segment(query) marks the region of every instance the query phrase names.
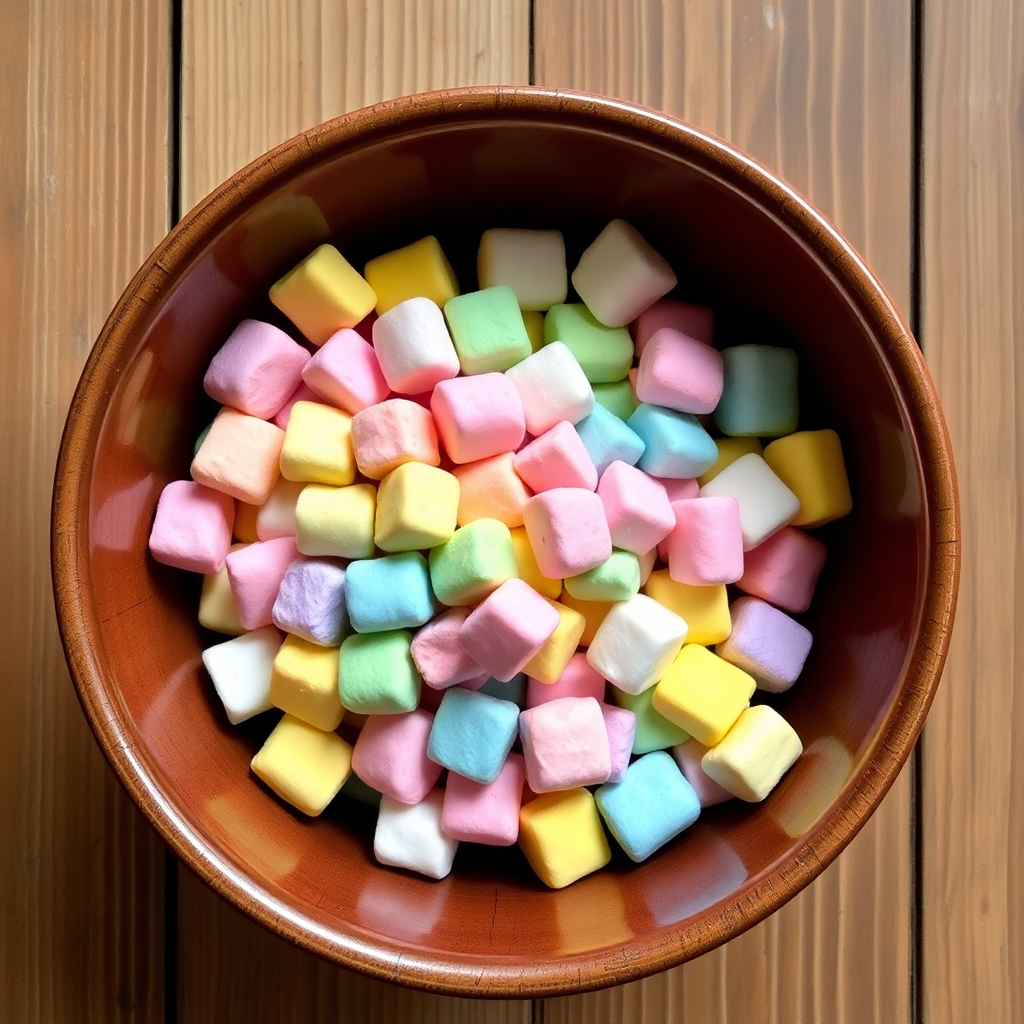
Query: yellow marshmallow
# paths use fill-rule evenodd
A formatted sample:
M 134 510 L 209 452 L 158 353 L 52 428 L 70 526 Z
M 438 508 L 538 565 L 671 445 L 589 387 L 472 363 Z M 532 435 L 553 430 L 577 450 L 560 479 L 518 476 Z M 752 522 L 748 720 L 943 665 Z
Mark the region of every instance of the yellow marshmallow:
M 355 484 L 344 487 L 334 487 L 318 484 L 308 484 L 302 490 L 296 504 L 296 538 L 298 550 L 303 554 L 313 556 L 331 556 L 349 558 L 370 558 L 374 553 L 374 531 L 376 500 L 376 489 L 370 484 Z
M 415 297 L 427 297 L 441 307 L 459 293 L 458 282 L 435 236 L 428 236 L 407 246 L 384 254 L 369 261 L 364 268 L 364 276 L 376 293 L 376 312 L 381 315 L 404 300 Z
M 352 746 L 334 732 L 320 730 L 286 713 L 251 762 L 252 771 L 280 797 L 309 816 L 318 816 L 338 792 L 350 774 Z
M 472 521 L 483 518 L 496 519 L 511 528 L 523 525 L 523 509 L 530 495 L 513 467 L 514 452 L 507 452 L 489 458 L 455 467 L 452 472 L 459 481 L 460 493 L 458 512 L 458 525 L 463 526 Z
M 756 683 L 750 675 L 698 644 L 686 643 L 655 688 L 651 704 L 655 710 L 706 746 L 713 746 L 723 738 L 746 707 L 756 688 Z
M 373 289 L 332 245 L 320 246 L 270 288 L 269 296 L 272 303 L 285 314 L 314 345 L 321 345 L 340 329 L 353 327 L 368 315 L 376 303 L 376 296 Z
M 764 460 L 786 486 L 799 498 L 801 506 L 797 515 L 790 523 L 795 526 L 816 527 L 848 514 L 852 508 L 852 500 L 839 437 L 833 429 L 814 431 L 799 431 L 771 442 L 764 450 Z
M 518 567 L 519 577 L 529 584 L 532 588 L 546 598 L 558 599 L 562 590 L 562 581 L 545 577 L 541 574 L 534 555 L 533 549 L 526 534 L 525 527 L 520 526 L 510 530 L 513 546 Z
M 688 625 L 687 641 L 705 646 L 722 642 L 730 636 L 732 627 L 726 585 L 694 586 L 682 584 L 672 580 L 667 569 L 653 572 L 642 589 L 644 593 L 684 619 Z
M 543 883 L 554 889 L 561 888 L 605 866 L 612 856 L 601 824 L 595 800 L 588 790 L 578 788 L 541 795 L 523 805 L 520 810 L 519 844 L 534 871 Z
M 543 329 L 544 312 L 535 310 L 524 311 L 522 313 L 523 320 L 530 342 L 532 351 L 537 352 L 544 346 Z
M 612 603 L 596 602 L 579 600 L 563 590 L 558 600 L 565 606 L 582 614 L 585 620 L 584 629 L 579 642 L 583 646 L 590 646 L 598 629 L 613 606 Z
M 235 516 L 233 526 L 233 536 L 235 540 L 246 543 L 252 543 L 259 540 L 256 527 L 258 513 L 260 506 L 236 500 Z
M 269 696 L 270 702 L 276 707 L 320 729 L 329 731 L 337 728 L 344 714 L 339 688 L 339 649 L 319 646 L 296 636 L 287 635 L 273 662 Z
M 527 675 L 547 684 L 553 684 L 561 675 L 576 649 L 585 627 L 585 619 L 581 613 L 558 602 L 545 598 L 550 605 L 559 613 L 560 621 L 555 630 L 534 657 L 525 665 L 523 672 Z
M 315 402 L 301 401 L 295 403 L 290 414 L 280 455 L 280 472 L 287 480 L 298 482 L 306 481 L 340 486 L 351 484 L 355 478 L 356 467 L 351 436 L 352 417 L 341 410 Z
M 237 636 L 246 632 L 239 620 L 236 603 L 225 565 L 218 572 L 204 576 L 199 606 L 198 617 L 200 624 L 205 628 L 218 632 Z M 245 546 L 244 544 L 235 544 L 230 548 L 233 551 Z
M 374 538 L 376 545 L 386 552 L 401 552 L 435 547 L 451 538 L 455 531 L 460 489 L 458 480 L 450 473 L 435 467 L 410 461 L 393 470 L 381 481 L 377 496 Z
M 756 437 L 722 437 L 715 440 L 718 456 L 714 464 L 703 474 L 697 478 L 699 485 L 703 486 L 743 455 L 751 453 L 760 455 L 762 451 L 760 440 Z
M 745 801 L 756 802 L 763 800 L 802 753 L 802 744 L 796 732 L 781 715 L 767 704 L 746 708 L 724 738 L 705 753 L 701 761 L 701 767 L 707 775 L 732 794 Z

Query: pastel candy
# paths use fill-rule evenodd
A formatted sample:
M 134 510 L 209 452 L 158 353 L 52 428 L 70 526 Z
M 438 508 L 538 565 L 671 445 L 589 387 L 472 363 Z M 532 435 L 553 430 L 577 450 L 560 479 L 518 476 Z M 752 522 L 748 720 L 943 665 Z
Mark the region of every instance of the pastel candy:
M 444 791 L 441 822 L 443 831 L 453 839 L 495 846 L 511 846 L 517 841 L 519 832 L 519 818 L 525 774 L 523 758 L 517 754 L 509 754 L 494 781 L 489 783 L 479 783 L 455 773 L 449 774 Z
M 522 670 L 559 625 L 559 614 L 549 603 L 521 580 L 514 578 L 505 581 L 483 600 L 470 614 L 460 628 L 459 640 L 465 650 L 481 667 L 499 680 L 508 680 Z
M 280 634 L 271 625 L 210 647 L 203 651 L 202 659 L 230 723 L 238 724 L 273 707 L 269 695 L 273 663 L 282 641 Z
M 222 566 L 217 572 L 204 575 L 198 612 L 199 623 L 206 629 L 235 636 L 240 635 L 245 631 L 238 619 L 238 614 L 227 573 L 226 566 Z
M 532 352 L 537 352 L 544 346 L 543 331 L 543 313 L 539 311 L 527 310 L 522 310 L 523 321 L 529 338 Z
M 440 307 L 458 293 L 458 281 L 435 236 L 427 236 L 417 241 L 376 257 L 365 264 L 364 275 L 377 294 L 376 307 L 378 314 L 383 314 L 403 301 L 416 297 L 426 297 Z
M 272 610 L 273 623 L 279 628 L 313 643 L 325 646 L 338 646 L 348 631 L 348 619 L 345 601 L 345 570 L 339 562 L 326 559 L 298 557 L 288 566 L 280 585 Z
M 525 528 L 520 526 L 510 530 L 517 566 L 517 575 L 544 597 L 557 600 L 562 592 L 562 580 L 545 577 L 540 571 Z
M 826 559 L 827 549 L 821 541 L 800 530 L 787 526 L 745 554 L 744 574 L 737 585 L 741 590 L 765 600 L 788 612 L 801 613 L 809 608 L 817 581 Z
M 716 782 L 741 800 L 755 802 L 763 800 L 802 753 L 802 744 L 796 731 L 769 705 L 758 705 L 746 709 L 722 740 L 705 754 L 702 760 L 703 770 Z
M 346 558 L 368 558 L 374 553 L 374 528 L 376 504 L 376 490 L 371 484 L 353 484 L 344 488 L 317 484 L 307 484 L 302 490 L 296 503 L 296 539 L 299 552 L 309 556 L 330 556 Z
M 608 778 L 609 782 L 618 782 L 622 780 L 629 765 L 636 734 L 637 722 L 636 715 L 630 710 L 601 702 L 601 710 L 608 736 L 610 761 L 611 765 Z
M 705 773 L 701 765 L 702 758 L 709 748 L 692 738 L 673 747 L 671 753 L 680 770 L 693 789 L 702 808 L 713 806 L 732 799 L 732 794 L 722 787 Z
M 722 396 L 714 414 L 715 422 L 721 432 L 731 436 L 773 437 L 793 433 L 797 428 L 799 413 L 798 386 L 798 357 L 792 349 L 755 344 L 745 344 L 723 350 L 724 384 Z
M 632 753 L 639 756 L 654 750 L 667 749 L 685 742 L 690 738 L 686 731 L 666 718 L 652 706 L 655 690 L 652 686 L 638 694 L 629 694 L 613 686 L 610 690 L 610 696 L 616 705 L 632 712 L 635 717 L 635 730 Z
M 638 557 L 632 552 L 614 549 L 609 558 L 599 565 L 581 574 L 564 579 L 565 590 L 571 595 L 581 600 L 600 602 L 612 602 L 625 601 L 637 593 L 640 587 L 640 566 Z
M 297 402 L 292 408 L 280 453 L 280 471 L 285 478 L 292 481 L 303 481 L 342 486 L 354 482 L 356 466 L 352 446 L 352 418 L 348 413 L 317 402 Z
M 522 805 L 520 812 L 519 845 L 538 878 L 550 888 L 559 889 L 605 866 L 612 856 L 593 797 L 584 787 L 570 790 L 544 794 Z
M 577 359 L 564 343 L 557 341 L 546 345 L 505 372 L 518 391 L 523 407 L 527 432 L 536 438 L 564 419 L 574 424 L 590 414 L 594 407 L 594 395 L 589 382 Z
M 346 572 L 346 603 L 351 627 L 359 633 L 371 633 L 419 626 L 427 622 L 435 612 L 427 562 L 419 551 L 408 551 L 371 559 L 354 560 L 348 566 Z
M 817 527 L 846 515 L 852 510 L 852 500 L 839 437 L 833 429 L 811 431 L 799 431 L 772 442 L 764 449 L 764 458 L 767 464 L 800 501 L 800 510 L 791 522 L 793 526 Z
M 567 272 L 564 240 L 560 231 L 552 230 L 539 230 L 494 228 L 483 232 L 477 256 L 477 271 L 480 288 L 485 289 L 498 285 L 504 285 L 512 289 L 519 307 L 524 310 L 545 310 L 558 303 L 564 302 L 567 294 Z
M 353 634 L 345 638 L 340 647 L 340 670 L 337 684 L 344 707 L 350 711 L 371 716 L 390 716 L 412 711 L 418 706 L 422 682 L 411 655 L 412 636 L 404 629 L 366 634 Z M 386 792 L 370 780 L 360 771 L 360 775 L 374 787 Z
M 385 379 L 392 390 L 401 394 L 414 395 L 430 391 L 439 381 L 456 377 L 460 368 L 457 354 L 440 308 L 427 297 L 411 297 L 385 311 L 373 324 L 372 332 L 373 344 Z
M 434 716 L 422 709 L 416 709 L 407 714 L 370 715 L 353 746 L 352 770 L 368 785 L 390 799 L 406 804 L 418 804 L 425 798 L 439 778 L 442 768 L 427 757 L 427 746 Z
M 204 377 L 203 386 L 207 394 L 220 404 L 261 419 L 270 419 L 278 412 L 298 385 L 304 368 L 310 357 L 308 352 L 277 327 L 260 321 L 248 319 L 239 324 L 214 356 Z
M 544 702 L 568 696 L 575 697 L 591 697 L 603 702 L 605 690 L 605 680 L 589 663 L 583 653 L 579 652 L 572 655 L 560 676 L 552 683 L 546 684 L 534 678 L 529 678 L 526 699 L 526 707 L 534 707 Z
M 446 835 L 441 826 L 443 794 L 439 789 L 428 794 L 421 803 L 411 805 L 393 800 L 386 796 L 382 797 L 374 834 L 374 855 L 379 862 L 388 866 L 403 868 L 434 879 L 442 879 L 450 873 L 459 842 Z
M 351 772 L 352 746 L 334 732 L 321 730 L 286 713 L 251 761 L 251 770 L 279 797 L 309 816 L 318 816 L 337 794 Z
M 652 573 L 658 557 L 656 548 L 653 548 L 648 551 L 637 556 L 640 572 L 640 587 L 644 586 Z
M 636 394 L 640 401 L 687 413 L 706 414 L 714 411 L 721 397 L 724 384 L 723 358 L 721 354 L 709 345 L 667 326 L 655 332 L 644 349 L 640 358 L 636 383 Z
M 434 594 L 441 603 L 451 606 L 476 604 L 507 580 L 517 575 L 517 561 L 508 527 L 494 519 L 479 519 L 456 530 L 450 540 L 432 549 L 429 555 L 430 580 Z
M 221 569 L 230 548 L 236 503 L 227 495 L 187 479 L 169 482 L 161 492 L 149 538 L 149 550 L 156 561 L 184 570 L 206 574 L 214 573 Z
M 600 383 L 592 385 L 595 401 L 622 420 L 626 421 L 640 403 L 633 389 L 632 381 L 628 378 L 620 381 Z
M 302 371 L 302 380 L 321 399 L 353 415 L 358 412 L 386 399 L 390 390 L 384 378 L 374 349 L 361 335 L 349 328 L 344 328 L 331 336 L 307 363 Z
M 497 455 L 453 468 L 452 473 L 459 485 L 459 495 L 457 521 L 461 527 L 473 521 L 484 518 L 497 520 L 511 528 L 523 525 L 524 509 L 531 495 L 514 470 L 514 453 L 504 452 Z
M 703 486 L 743 455 L 753 453 L 760 455 L 763 453 L 759 437 L 723 437 L 716 439 L 715 443 L 718 454 L 715 463 L 699 477 L 697 482 L 699 486 Z
M 577 430 L 567 421 L 562 420 L 523 447 L 514 455 L 514 470 L 533 492 L 537 493 L 557 487 L 579 487 L 594 491 L 598 482 L 597 470 Z
M 645 442 L 629 425 L 600 405 L 596 405 L 591 413 L 577 424 L 575 428 L 599 475 L 603 475 L 609 465 L 616 460 L 632 466 L 642 459 L 645 449 Z
M 531 355 L 532 349 L 515 293 L 508 285 L 496 285 L 453 297 L 444 304 L 444 312 L 458 356 L 462 373 L 469 375 L 504 371 Z
M 559 304 L 550 308 L 545 316 L 544 335 L 546 343 L 561 342 L 573 353 L 590 384 L 619 381 L 627 376 L 633 357 L 633 346 L 628 331 L 623 327 L 609 327 L 599 321 L 584 304 Z
M 261 419 L 226 408 L 218 414 L 192 462 L 190 470 L 193 480 L 244 502 L 259 505 L 267 500 L 278 478 L 280 454 L 286 434 L 281 429 Z
M 688 625 L 687 640 L 705 646 L 719 643 L 729 636 L 732 626 L 726 585 L 694 586 L 679 583 L 671 579 L 668 569 L 653 571 L 643 587 L 643 592 L 684 619 Z
M 585 626 L 584 617 L 579 612 L 551 599 L 544 599 L 559 615 L 558 625 L 538 651 L 526 664 L 522 669 L 528 675 L 546 683 L 552 683 L 560 677 L 573 653 L 576 651 Z
M 240 622 L 247 631 L 271 625 L 273 607 L 282 580 L 289 566 L 299 553 L 294 539 L 286 537 L 247 545 L 229 553 L 225 562 Z
M 397 467 L 382 480 L 377 495 L 374 534 L 375 544 L 387 553 L 432 548 L 450 539 L 456 529 L 460 490 L 457 478 L 444 470 L 416 462 L 409 462 Z
M 269 699 L 274 706 L 320 729 L 329 731 L 337 728 L 345 712 L 338 694 L 339 648 L 329 648 L 310 643 L 296 636 L 287 636 L 277 652 L 273 665 L 269 694 Z
M 515 703 L 454 686 L 446 691 L 435 715 L 428 744 L 428 756 L 437 763 L 461 776 L 482 784 L 489 784 L 496 780 L 517 736 L 519 709 Z
M 355 460 L 361 474 L 375 480 L 381 480 L 399 466 L 414 461 L 437 467 L 440 462 L 437 434 L 431 412 L 415 402 L 405 399 L 391 399 L 359 412 L 352 418 L 352 443 Z
M 701 497 L 729 496 L 738 500 L 744 552 L 760 545 L 774 533 L 792 521 L 800 509 L 799 499 L 774 473 L 761 456 L 752 453 L 740 457 L 700 489 Z
M 290 481 L 280 476 L 270 495 L 264 504 L 256 508 L 255 519 L 255 539 L 263 541 L 283 537 L 295 537 L 297 532 L 296 509 L 298 498 L 305 484 L 300 481 Z
M 448 455 L 454 463 L 468 463 L 517 449 L 522 443 L 525 433 L 525 422 L 521 399 L 512 382 L 501 373 L 485 372 L 474 375 L 438 382 L 433 391 L 430 404 L 437 431 Z
M 638 463 L 640 469 L 656 477 L 695 478 L 711 466 L 717 457 L 717 449 L 713 440 L 693 415 L 641 402 L 626 424 L 642 439 L 645 447 Z
M 524 524 L 541 573 L 550 578 L 562 578 L 577 575 L 602 563 L 611 555 L 612 545 L 603 506 L 596 493 L 580 488 L 555 488 L 534 496 L 527 501 L 523 513 Z
M 606 782 L 612 769 L 607 729 L 599 702 L 591 697 L 562 697 L 522 711 L 518 718 L 528 785 L 534 793 L 545 793 Z
M 771 605 L 755 597 L 742 597 L 734 603 L 731 610 L 733 625 L 730 637 L 715 648 L 718 655 L 753 676 L 759 688 L 771 692 L 783 692 L 794 684 L 801 673 L 812 644 L 812 635 L 808 629 Z
M 285 431 L 293 406 L 300 401 L 319 401 L 319 396 L 303 382 L 301 381 L 272 419 L 272 423 Z
M 654 477 L 663 487 L 670 503 L 680 500 L 698 497 L 700 486 L 697 479 Z
M 592 642 L 597 630 L 612 607 L 611 603 L 582 601 L 575 598 L 563 590 L 559 598 L 560 603 L 580 613 L 584 619 L 584 628 L 579 641 L 580 647 L 586 647 Z
M 478 677 L 482 674 L 482 669 L 459 643 L 459 632 L 469 613 L 468 608 L 453 608 L 438 616 L 418 630 L 411 644 L 412 658 L 425 683 L 430 687 L 441 689 Z
M 616 686 L 629 693 L 639 693 L 658 682 L 679 651 L 687 634 L 687 623 L 677 615 L 645 595 L 637 594 L 628 600 L 614 604 L 599 627 L 587 652 L 587 659 L 598 672 Z
M 654 333 L 663 328 L 671 328 L 707 345 L 712 344 L 713 332 L 713 311 L 708 307 L 667 299 L 661 299 L 648 307 L 638 315 L 632 326 L 636 355 L 641 357 L 647 344 Z
M 356 325 L 373 309 L 376 299 L 373 289 L 332 245 L 323 244 L 269 288 L 270 301 L 287 316 L 313 345 L 321 345 L 339 329 Z
M 636 318 L 640 313 L 675 287 L 678 279 L 669 264 L 644 238 L 637 229 L 623 219 L 615 219 L 610 222 L 584 252 L 572 274 L 572 284 L 583 301 L 601 323 L 621 328 Z
M 730 496 L 703 496 L 672 503 L 676 523 L 667 539 L 669 571 L 671 578 L 677 582 L 695 586 L 708 586 L 734 583 L 742 576 L 744 547 L 739 505 L 736 499 Z
M 605 470 L 597 486 L 597 493 L 602 501 L 613 545 L 639 555 L 651 550 L 672 531 L 676 524 L 676 517 L 663 485 L 636 468 L 621 461 L 613 461 Z

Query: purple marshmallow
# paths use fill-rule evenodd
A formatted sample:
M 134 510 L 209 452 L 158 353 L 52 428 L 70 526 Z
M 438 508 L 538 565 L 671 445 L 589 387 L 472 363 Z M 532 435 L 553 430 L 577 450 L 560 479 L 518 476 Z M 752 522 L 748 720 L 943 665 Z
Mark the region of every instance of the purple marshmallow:
M 615 706 L 601 703 L 601 709 L 608 735 L 611 769 L 607 782 L 621 782 L 629 766 L 636 730 L 636 716 L 633 711 Z
M 790 688 L 800 675 L 812 644 L 812 634 L 805 627 L 783 612 L 759 598 L 744 596 L 731 605 L 732 631 L 729 638 L 716 646 L 716 654 L 747 672 L 754 678 L 759 688 L 771 692 L 782 692 Z
M 291 563 L 284 576 L 272 612 L 273 622 L 280 629 L 322 646 L 338 646 L 350 630 L 345 597 L 345 570 L 339 561 L 325 558 L 300 558 Z

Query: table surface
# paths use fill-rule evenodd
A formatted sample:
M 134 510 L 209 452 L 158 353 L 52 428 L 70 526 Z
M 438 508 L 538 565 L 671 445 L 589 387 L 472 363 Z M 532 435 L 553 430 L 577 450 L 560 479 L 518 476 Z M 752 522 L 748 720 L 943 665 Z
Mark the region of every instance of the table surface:
M 0 340 L 0 683 L 0 1022 L 394 1021 L 780 1022 L 1007 1024 L 1024 1020 L 1024 828 L 1024 758 L 1011 756 L 1015 736 L 1024 732 L 1024 601 L 1012 584 L 1024 571 L 1024 417 L 1015 378 L 1024 371 L 1024 12 L 1011 0 L 198 0 L 4 0 L 0 6 L 0 304 L 10 329 Z M 489 1003 L 418 994 L 340 970 L 295 950 L 237 913 L 177 864 L 121 791 L 88 730 L 69 681 L 55 625 L 48 571 L 48 511 L 54 459 L 70 397 L 92 342 L 129 277 L 176 218 L 247 161 L 305 127 L 380 99 L 441 86 L 527 82 L 607 93 L 668 111 L 739 145 L 806 194 L 864 254 L 915 329 L 938 387 L 956 449 L 963 511 L 964 567 L 957 624 L 942 685 L 914 757 L 861 835 L 813 885 L 759 927 L 696 961 L 644 981 L 579 997 Z

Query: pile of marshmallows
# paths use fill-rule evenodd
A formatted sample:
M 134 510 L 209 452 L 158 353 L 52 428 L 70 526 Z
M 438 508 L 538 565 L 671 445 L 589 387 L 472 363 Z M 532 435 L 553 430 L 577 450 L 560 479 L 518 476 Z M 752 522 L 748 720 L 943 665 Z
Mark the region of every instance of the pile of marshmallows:
M 372 259 L 361 276 L 332 245 L 321 246 L 270 288 L 270 299 L 298 328 L 308 345 L 265 322 L 245 320 L 228 338 L 205 374 L 204 390 L 224 407 L 198 442 L 189 480 L 170 482 L 160 496 L 149 544 L 155 560 L 205 575 L 198 618 L 209 629 L 236 636 L 205 651 L 203 661 L 233 724 L 275 707 L 284 714 L 252 761 L 253 772 L 281 798 L 309 815 L 318 815 L 341 789 L 379 806 L 373 851 L 380 862 L 439 878 L 448 875 L 459 841 L 520 846 L 542 882 L 558 888 L 604 866 L 611 856 L 605 828 L 634 861 L 642 861 L 692 823 L 704 807 L 728 798 L 761 801 L 803 751 L 795 730 L 768 704 L 749 704 L 756 690 L 781 693 L 795 683 L 810 649 L 812 635 L 788 613 L 806 611 L 825 557 L 824 545 L 805 531 L 849 512 L 851 500 L 838 437 L 830 430 L 798 431 L 797 358 L 792 350 L 757 344 L 714 350 L 711 310 L 663 298 L 677 283 L 670 266 L 630 224 L 616 219 L 587 247 L 570 279 L 581 302 L 567 304 L 566 250 L 559 231 L 489 229 L 479 245 L 479 290 L 463 294 L 435 237 Z M 726 586 L 744 592 L 730 607 Z

